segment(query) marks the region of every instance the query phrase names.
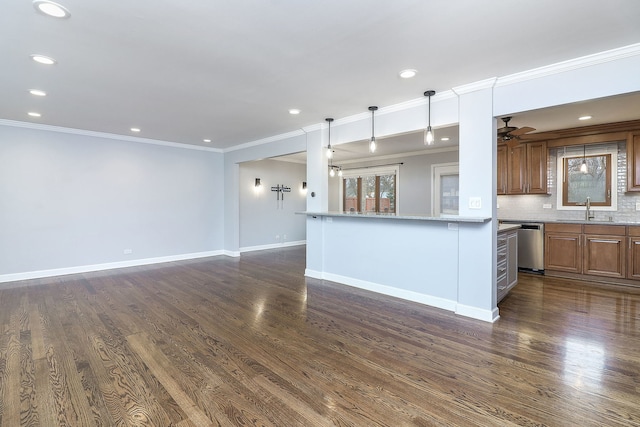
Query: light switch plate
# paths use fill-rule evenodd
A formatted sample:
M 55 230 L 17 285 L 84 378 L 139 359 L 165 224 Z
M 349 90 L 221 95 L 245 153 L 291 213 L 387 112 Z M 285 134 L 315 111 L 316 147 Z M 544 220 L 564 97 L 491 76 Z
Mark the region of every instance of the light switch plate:
M 640 202 L 636 202 L 636 211 L 640 211 Z
M 552 204 L 543 204 L 543 209 L 552 209 Z
M 470 197 L 469 200 L 469 209 L 481 209 L 482 206 L 481 199 L 480 197 Z

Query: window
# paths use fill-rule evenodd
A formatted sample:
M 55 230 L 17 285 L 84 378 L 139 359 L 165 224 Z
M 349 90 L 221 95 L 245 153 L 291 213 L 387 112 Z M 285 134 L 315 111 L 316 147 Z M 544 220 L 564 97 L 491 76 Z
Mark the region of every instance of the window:
M 617 144 L 613 143 L 586 150 L 581 147 L 567 147 L 558 153 L 558 175 L 560 179 L 558 183 L 558 209 L 583 209 L 588 197 L 592 206 L 604 210 L 615 210 L 617 199 L 614 181 L 617 174 Z
M 438 164 L 432 165 L 432 186 L 431 190 L 432 200 L 432 216 L 454 215 L 458 215 L 459 211 L 459 168 L 458 163 L 450 163 L 446 164 Z
M 393 214 L 397 212 L 397 177 L 398 167 L 392 168 L 350 170 L 344 172 L 341 191 L 342 195 L 341 199 L 342 211 L 350 212 L 373 213 L 386 213 Z

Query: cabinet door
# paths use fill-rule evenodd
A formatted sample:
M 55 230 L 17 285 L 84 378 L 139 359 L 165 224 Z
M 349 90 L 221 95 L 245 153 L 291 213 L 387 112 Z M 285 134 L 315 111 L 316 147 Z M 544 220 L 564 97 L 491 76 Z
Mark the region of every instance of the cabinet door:
M 627 191 L 640 191 L 640 132 L 633 132 L 628 135 L 627 142 Z
M 506 194 L 507 188 L 507 149 L 508 149 L 506 145 L 499 145 L 497 149 L 497 194 L 502 195 Z
M 627 264 L 627 279 L 633 279 L 640 280 L 640 237 L 629 237 L 629 242 Z
M 545 233 L 545 269 L 576 273 L 582 273 L 582 255 L 581 234 L 567 233 Z
M 507 194 L 526 194 L 526 145 L 521 144 L 508 148 L 507 163 Z
M 584 258 L 584 264 L 583 273 L 592 275 L 623 278 L 626 277 L 625 264 L 626 266 L 626 252 L 625 247 L 626 239 L 621 236 L 593 235 L 585 235 Z
M 547 146 L 546 142 L 534 142 L 527 144 L 527 155 L 526 159 L 527 163 L 527 179 L 526 188 L 528 193 L 535 194 L 545 194 L 548 192 L 547 185 Z
M 506 245 L 507 249 L 507 271 L 508 289 L 509 289 L 516 285 L 518 280 L 518 267 L 517 263 L 518 257 L 518 235 L 517 231 L 508 232 Z

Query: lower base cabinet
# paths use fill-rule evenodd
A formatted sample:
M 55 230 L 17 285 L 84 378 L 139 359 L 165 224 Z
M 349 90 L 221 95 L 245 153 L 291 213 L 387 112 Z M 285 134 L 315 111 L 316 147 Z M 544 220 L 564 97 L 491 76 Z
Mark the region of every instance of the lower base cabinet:
M 500 302 L 517 283 L 518 279 L 517 252 L 518 250 L 517 229 L 498 232 L 497 243 L 497 302 Z
M 627 251 L 628 252 L 627 259 L 627 278 L 640 281 L 640 226 L 628 226 L 628 239 L 629 239 Z
M 640 286 L 640 226 L 609 225 L 601 224 L 548 223 L 545 227 L 545 274 L 601 281 L 605 278 L 613 279 L 612 283 L 632 284 Z

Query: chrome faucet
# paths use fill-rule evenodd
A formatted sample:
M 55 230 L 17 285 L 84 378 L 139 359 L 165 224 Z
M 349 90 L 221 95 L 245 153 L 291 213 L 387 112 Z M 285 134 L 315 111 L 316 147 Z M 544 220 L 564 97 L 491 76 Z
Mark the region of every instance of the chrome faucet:
M 595 218 L 594 213 L 591 212 L 591 200 L 589 196 L 588 198 L 587 196 L 585 206 L 586 204 L 585 219 L 587 221 L 589 221 Z

